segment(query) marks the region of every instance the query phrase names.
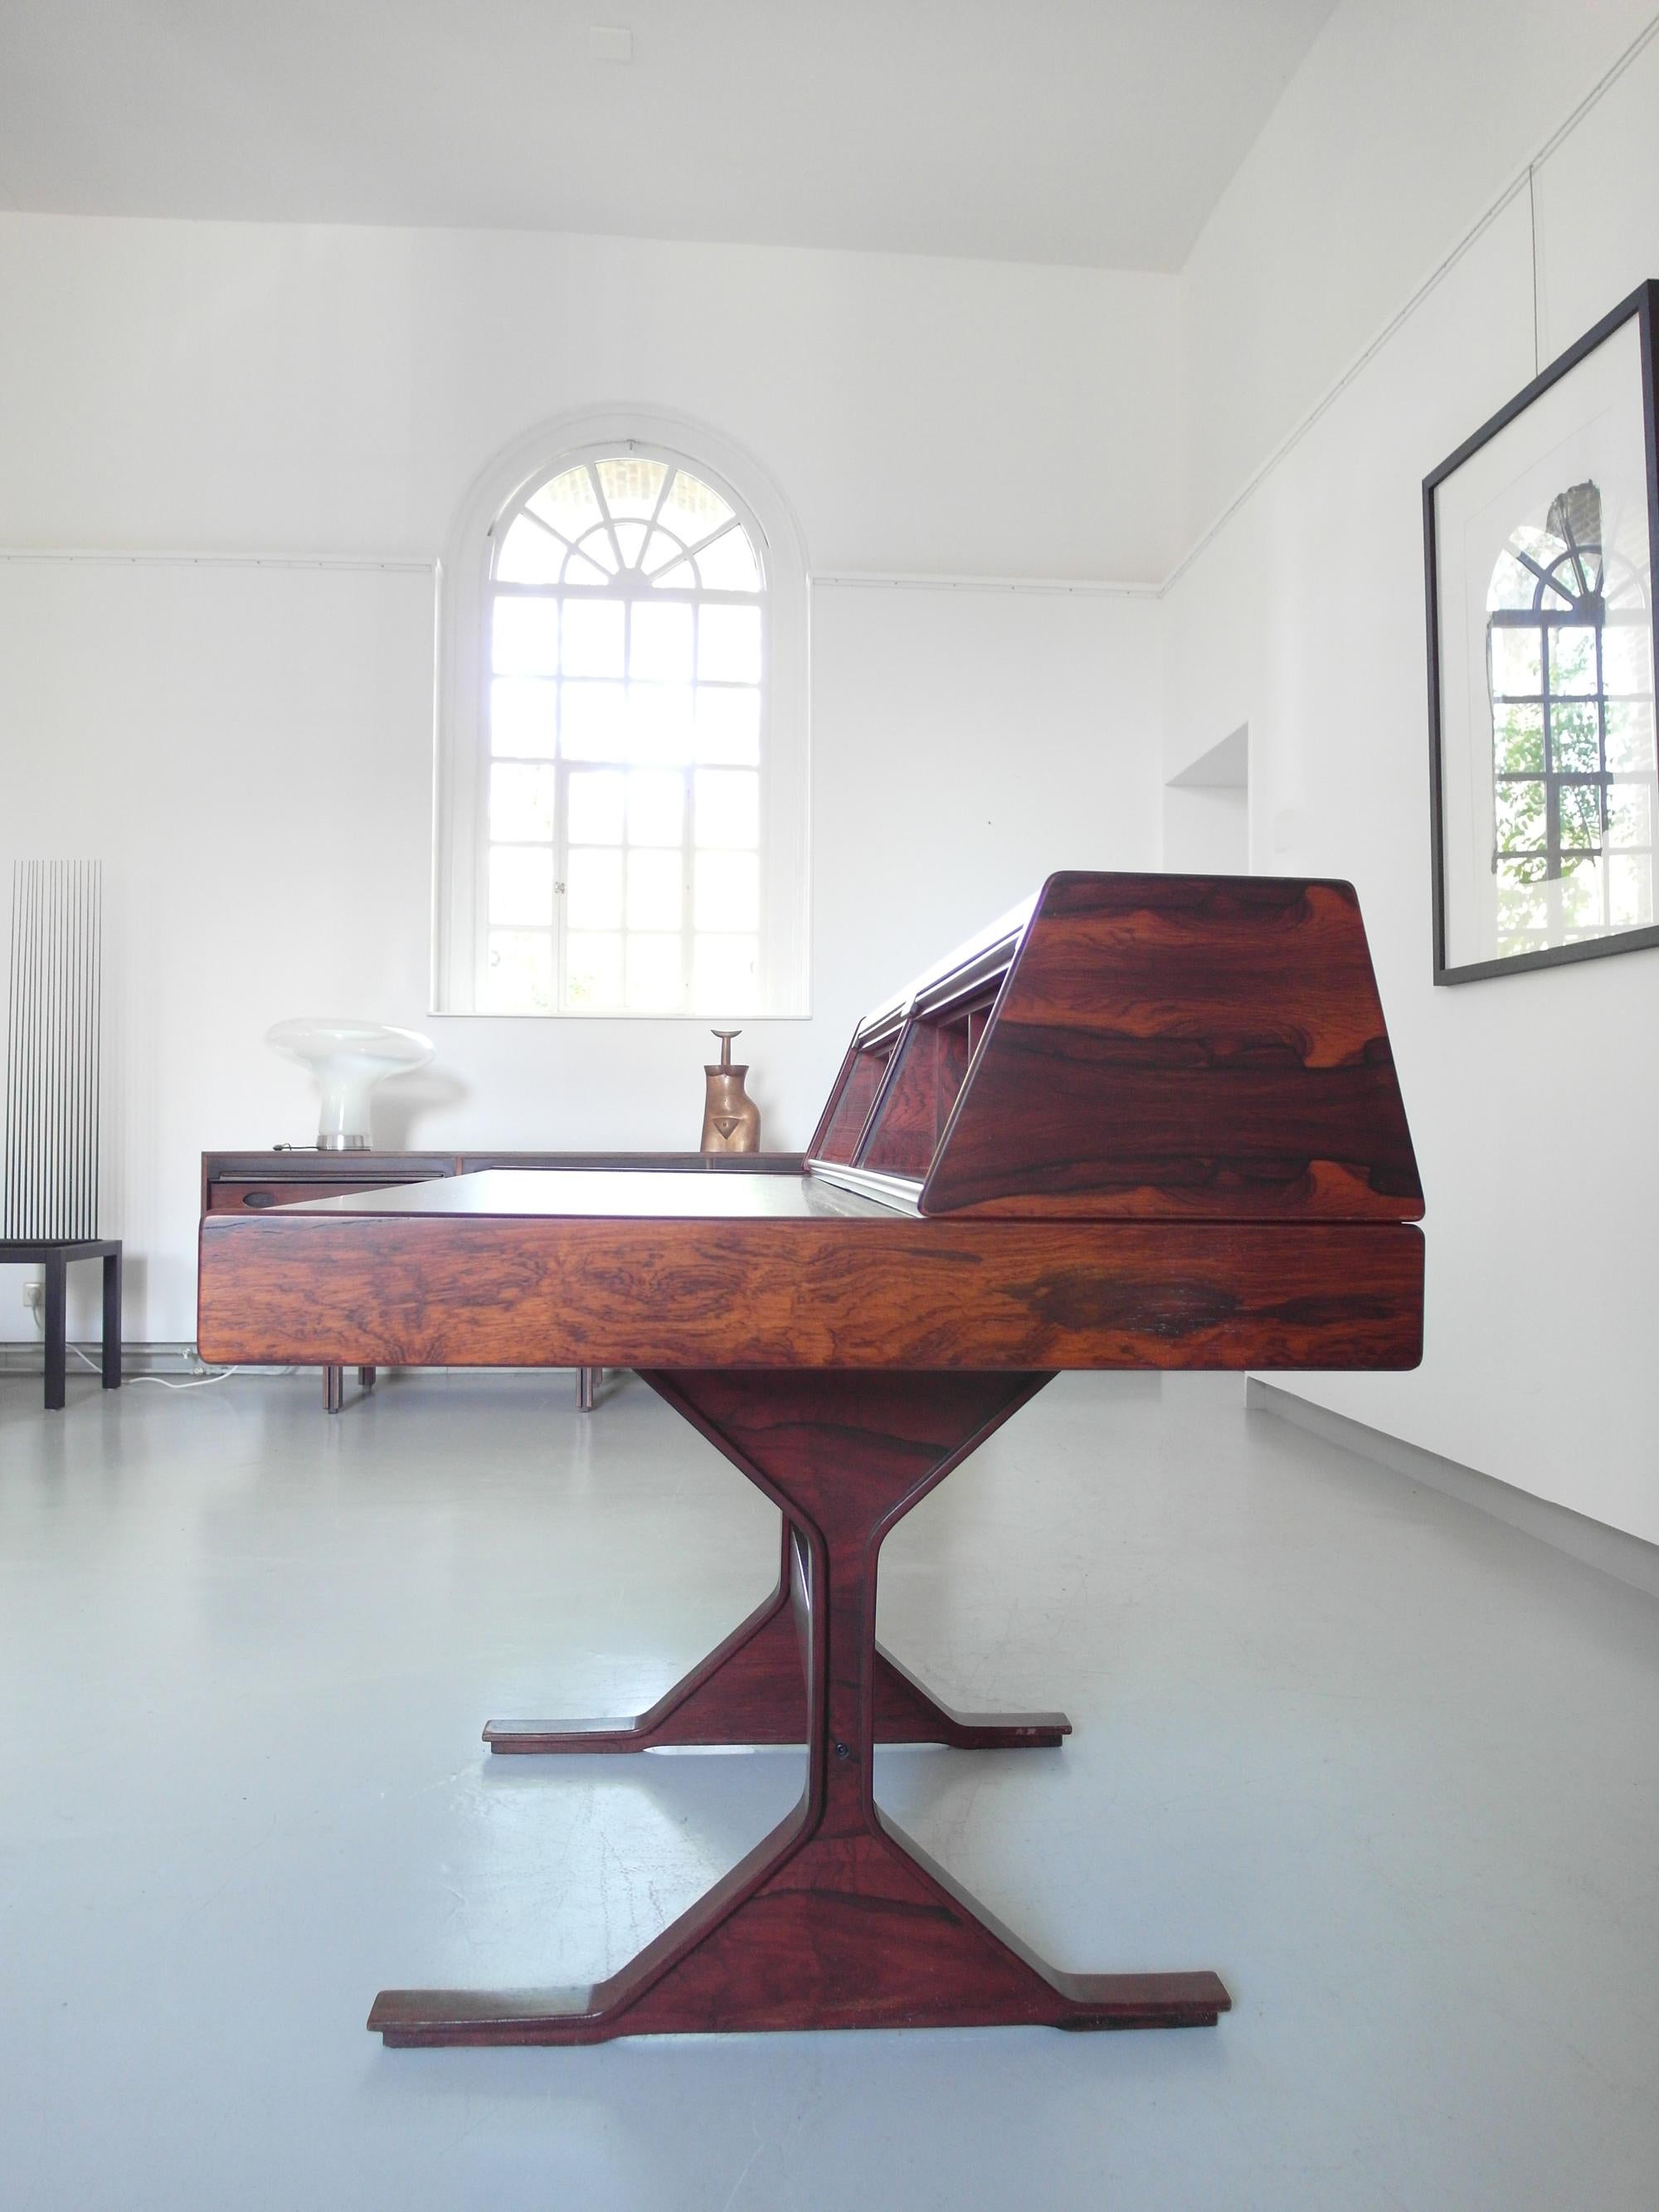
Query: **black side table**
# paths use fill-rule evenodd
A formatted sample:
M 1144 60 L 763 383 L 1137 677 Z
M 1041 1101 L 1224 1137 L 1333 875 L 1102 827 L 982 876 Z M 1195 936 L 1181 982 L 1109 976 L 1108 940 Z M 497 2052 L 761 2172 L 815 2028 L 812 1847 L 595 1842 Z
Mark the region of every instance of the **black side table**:
M 103 1263 L 102 1350 L 101 1378 L 105 1390 L 121 1387 L 121 1306 L 122 1244 L 119 1239 L 48 1239 L 0 1240 L 0 1265 L 42 1265 L 45 1271 L 45 1409 L 63 1410 L 65 1401 L 67 1357 L 66 1303 L 68 1266 L 71 1261 L 100 1257 Z

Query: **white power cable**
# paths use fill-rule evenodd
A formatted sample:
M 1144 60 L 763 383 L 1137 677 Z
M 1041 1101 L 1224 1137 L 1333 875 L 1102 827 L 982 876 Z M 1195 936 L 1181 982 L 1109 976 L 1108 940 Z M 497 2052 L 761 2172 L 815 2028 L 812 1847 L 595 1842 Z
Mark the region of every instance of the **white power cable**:
M 217 1371 L 185 1381 L 173 1381 L 157 1375 L 138 1374 L 124 1376 L 124 1381 L 133 1384 L 148 1383 L 171 1391 L 191 1390 L 218 1383 L 238 1373 L 252 1370 L 240 1365 L 231 1365 Z M 94 1360 L 78 1346 L 70 1345 L 66 1348 L 85 1368 L 95 1373 L 101 1373 L 101 1364 Z M 36 1304 L 31 1308 L 39 1335 L 44 1336 L 44 1323 L 40 1306 Z M 297 1371 L 294 1366 L 269 1370 L 280 1376 Z

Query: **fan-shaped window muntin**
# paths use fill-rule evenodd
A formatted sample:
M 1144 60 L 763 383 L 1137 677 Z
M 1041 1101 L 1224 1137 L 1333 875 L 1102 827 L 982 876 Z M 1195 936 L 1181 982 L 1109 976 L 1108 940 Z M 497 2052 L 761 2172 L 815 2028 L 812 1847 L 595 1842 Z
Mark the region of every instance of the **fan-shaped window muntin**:
M 761 784 L 767 705 L 767 595 L 755 529 L 733 497 L 673 456 L 629 450 L 563 461 L 507 506 L 492 528 L 484 724 L 489 735 L 483 1010 L 501 1012 L 745 1012 L 758 1004 L 761 964 Z
M 1600 495 L 1594 483 L 1573 486 L 1553 501 L 1544 526 L 1516 530 L 1496 562 L 1487 592 L 1488 684 L 1492 720 L 1493 820 L 1492 863 L 1496 894 L 1498 953 L 1506 956 L 1650 925 L 1654 918 L 1653 700 L 1649 673 L 1650 610 L 1638 580 L 1603 545 Z

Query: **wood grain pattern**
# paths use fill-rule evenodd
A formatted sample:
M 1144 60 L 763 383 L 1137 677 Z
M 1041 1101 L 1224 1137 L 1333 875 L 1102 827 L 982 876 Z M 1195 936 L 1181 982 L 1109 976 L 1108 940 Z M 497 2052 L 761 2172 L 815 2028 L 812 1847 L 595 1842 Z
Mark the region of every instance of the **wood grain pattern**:
M 1420 1358 L 1423 1246 L 1412 1227 L 906 1218 L 680 1220 L 373 1217 L 321 1212 L 206 1217 L 200 1231 L 198 1342 L 208 1360 L 322 1364 L 813 1368 L 1407 1368 Z
M 1041 1200 L 1068 1212 L 1113 1218 L 1411 1220 L 1422 1213 L 1421 1188 L 1357 901 L 1351 885 L 1331 882 L 1127 875 L 1057 875 L 1045 885 L 919 1200 L 924 1213 Z
M 822 1136 L 814 1145 L 823 1158 L 836 1163 L 850 1162 L 856 1153 L 871 1111 L 887 1073 L 890 1053 L 884 1048 L 850 1050 L 827 1104 Z
M 704 1372 L 650 1376 L 655 1387 L 785 1512 L 793 1529 L 792 1595 L 805 1671 L 809 1753 L 807 1784 L 797 1810 L 692 1909 L 606 1982 L 575 1989 L 495 1991 L 386 1990 L 376 1998 L 368 2025 L 392 2045 L 590 2043 L 623 2034 L 1024 2024 L 1085 2028 L 1212 2024 L 1231 2002 L 1218 1978 L 1206 1972 L 1091 1975 L 1056 1972 L 994 1920 L 881 1814 L 872 1795 L 878 1662 L 874 1635 L 878 1551 L 888 1530 L 1048 1378 L 1041 1376 L 786 1375 Z

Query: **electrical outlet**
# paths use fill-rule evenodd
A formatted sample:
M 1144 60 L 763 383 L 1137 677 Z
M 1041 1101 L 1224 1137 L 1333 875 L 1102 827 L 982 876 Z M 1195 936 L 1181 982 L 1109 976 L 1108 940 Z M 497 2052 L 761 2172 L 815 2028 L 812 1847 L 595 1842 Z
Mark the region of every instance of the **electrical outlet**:
M 44 1300 L 44 1284 L 40 1279 L 25 1280 L 21 1291 L 22 1304 L 26 1309 L 37 1313 L 41 1310 Z

